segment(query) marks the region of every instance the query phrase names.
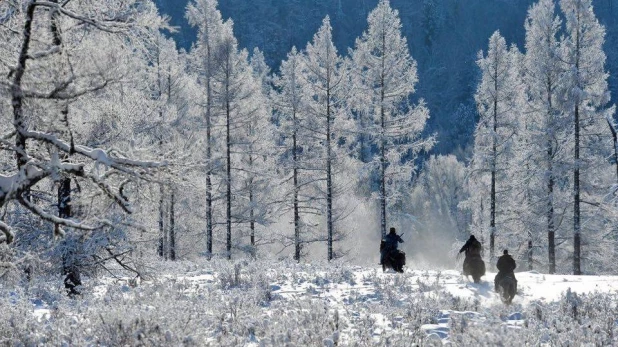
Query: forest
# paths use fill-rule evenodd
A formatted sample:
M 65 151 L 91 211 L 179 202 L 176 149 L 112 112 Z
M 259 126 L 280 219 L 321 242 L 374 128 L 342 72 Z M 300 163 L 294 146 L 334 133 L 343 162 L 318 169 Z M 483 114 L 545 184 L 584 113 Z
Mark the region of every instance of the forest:
M 471 69 L 478 75 L 472 96 L 475 106 L 461 121 L 475 124 L 468 147 L 458 155 L 435 153 L 442 135 L 427 128 L 434 113 L 430 103 L 418 96 L 424 81 L 404 33 L 399 10 L 383 0 L 368 15 L 365 29 L 346 53 L 336 49 L 330 16 L 325 16 L 309 43 L 292 48 L 273 71 L 259 47 L 250 51 L 239 45 L 232 19 L 224 19 L 215 0 L 194 1 L 186 7 L 186 18 L 198 35 L 187 52 L 165 35 L 174 30 L 152 1 L 3 2 L 2 7 L 2 113 L 5 117 L 2 139 L 2 227 L 7 255 L 23 268 L 35 261 L 65 273 L 81 273 L 114 261 L 139 275 L 132 262 L 154 256 L 171 260 L 201 257 L 291 257 L 297 261 L 316 259 L 377 260 L 376 244 L 389 227 L 395 227 L 412 241 L 405 248 L 415 260 L 439 266 L 451 265 L 455 247 L 470 234 L 477 234 L 492 260 L 496 249 L 509 248 L 529 270 L 580 274 L 610 272 L 616 256 L 615 188 L 618 177 L 614 115 L 605 50 L 606 30 L 596 17 L 591 1 L 540 1 L 530 6 L 523 24 L 524 46 L 510 42 L 497 30 L 487 38 Z
M 23 345 L 339 345 L 397 345 L 447 343 L 493 345 L 517 338 L 512 329 L 522 329 L 521 344 L 616 343 L 615 265 L 618 259 L 618 140 L 614 96 L 618 90 L 618 13 L 612 0 L 388 1 L 278 1 L 191 0 L 184 7 L 170 1 L 134 0 L 9 0 L 0 2 L 0 208 L 0 343 Z M 480 241 L 489 276 L 505 248 L 517 262 L 522 288 L 513 306 L 502 306 L 488 282 L 472 283 L 461 277 L 458 250 L 471 234 Z M 378 273 L 380 241 L 392 227 L 401 235 L 408 262 L 402 274 Z M 596 287 L 584 286 L 583 274 L 595 279 Z
M 458 154 L 441 154 L 435 149 L 445 136 L 427 125 L 434 114 L 431 103 L 419 96 L 424 81 L 405 35 L 399 10 L 388 1 L 380 1 L 367 17 L 365 29 L 345 53 L 334 45 L 334 29 L 328 14 L 307 45 L 292 47 L 274 71 L 258 46 L 250 51 L 239 45 L 233 20 L 224 18 L 215 0 L 198 0 L 187 5 L 185 17 L 198 36 L 187 51 L 165 35 L 175 31 L 153 2 L 116 0 L 101 2 L 10 1 L 2 3 L 2 104 L 3 114 L 1 198 L 4 251 L 16 269 L 43 265 L 46 270 L 78 275 L 111 262 L 139 276 L 140 272 L 132 263 L 153 257 L 168 260 L 220 257 L 290 257 L 298 262 L 319 259 L 376 262 L 376 244 L 391 226 L 411 240 L 405 247 L 415 261 L 441 266 L 453 265 L 455 248 L 472 233 L 479 237 L 492 263 L 497 249 L 508 248 L 528 269 L 554 273 L 607 273 L 616 259 L 616 134 L 605 43 L 608 33 L 595 14 L 592 1 L 540 1 L 531 5 L 523 22 L 524 46 L 509 42 L 498 29 L 488 37 L 470 69 L 477 76 L 472 96 L 475 106 L 461 121 L 475 124 L 469 144 L 445 141 L 466 149 Z

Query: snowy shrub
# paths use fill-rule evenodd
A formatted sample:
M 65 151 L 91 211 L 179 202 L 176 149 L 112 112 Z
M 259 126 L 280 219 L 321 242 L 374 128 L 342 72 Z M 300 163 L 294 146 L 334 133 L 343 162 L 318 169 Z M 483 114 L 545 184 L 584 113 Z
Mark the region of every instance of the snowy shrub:
M 458 297 L 447 291 L 449 281 L 477 290 L 485 287 L 458 282 L 457 276 L 411 270 L 403 274 L 379 273 L 371 269 L 344 266 L 329 273 L 326 266 L 311 266 L 288 263 L 249 262 L 240 264 L 217 260 L 196 262 L 197 266 L 169 262 L 151 263 L 160 271 L 159 275 L 132 288 L 127 278 L 117 279 L 102 277 L 87 279 L 80 296 L 68 299 L 57 277 L 38 277 L 26 288 L 3 286 L 0 290 L 0 310 L 4 313 L 0 325 L 0 345 L 65 345 L 224 346 L 251 345 L 274 346 L 296 345 L 381 346 L 437 346 L 448 341 L 456 345 L 493 346 L 556 345 L 615 345 L 618 313 L 616 294 L 578 294 L 566 292 L 557 302 L 534 301 L 527 305 L 517 304 L 507 306 L 482 296 Z
M 0 246 L 0 280 L 4 283 L 16 284 L 21 278 L 26 276 L 23 269 L 19 269 L 15 262 L 15 250 L 10 247 L 3 242 Z
M 485 312 L 486 321 L 481 324 L 472 324 L 468 323 L 456 324 L 450 330 L 451 340 L 462 345 L 491 346 L 499 345 L 520 346 L 540 345 L 545 344 L 555 346 L 571 345 L 576 346 L 589 345 L 600 346 L 616 345 L 618 341 L 616 334 L 616 295 L 599 294 L 579 295 L 568 292 L 558 302 L 550 303 L 544 303 L 538 302 L 525 307 L 516 321 L 509 320 L 509 315 L 504 314 L 506 308 L 500 306 L 491 308 Z

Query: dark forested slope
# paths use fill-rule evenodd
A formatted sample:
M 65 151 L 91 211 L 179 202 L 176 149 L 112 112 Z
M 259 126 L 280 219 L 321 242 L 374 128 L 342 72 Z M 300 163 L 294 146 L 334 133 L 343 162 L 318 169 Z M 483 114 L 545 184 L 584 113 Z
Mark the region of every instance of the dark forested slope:
M 438 133 L 438 144 L 435 148 L 436 152 L 464 154 L 460 151 L 470 143 L 475 121 L 475 111 L 473 96 L 478 77 L 478 71 L 475 62 L 479 49 L 486 49 L 488 39 L 495 30 L 499 30 L 509 43 L 515 43 L 523 51 L 524 21 L 528 7 L 535 1 L 526 0 L 391 0 L 391 5 L 399 10 L 404 33 L 407 37 L 412 55 L 418 62 L 420 79 L 417 96 L 425 99 L 431 111 L 429 131 Z M 317 30 L 324 16 L 330 15 L 333 26 L 335 43 L 341 53 L 345 54 L 365 28 L 367 15 L 377 4 L 378 0 L 219 0 L 219 7 L 224 17 L 234 20 L 235 33 L 241 46 L 250 50 L 258 46 L 264 53 L 268 63 L 276 69 L 292 46 L 303 48 Z M 607 31 L 605 50 L 608 56 L 607 67 L 611 74 L 610 86 L 614 100 L 618 94 L 618 4 L 613 0 L 594 0 L 595 12 Z M 179 45 L 188 50 L 196 34 L 188 25 L 184 17 L 184 10 L 188 0 L 156 0 L 162 12 L 170 16 L 172 24 L 179 27 L 180 31 L 174 35 Z

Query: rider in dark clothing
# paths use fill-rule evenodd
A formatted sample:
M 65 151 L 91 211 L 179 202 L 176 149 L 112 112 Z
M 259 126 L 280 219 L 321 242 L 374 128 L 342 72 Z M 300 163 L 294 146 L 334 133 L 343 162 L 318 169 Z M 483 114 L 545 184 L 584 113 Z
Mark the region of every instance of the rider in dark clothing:
M 498 289 L 498 285 L 503 278 L 510 275 L 515 281 L 516 284 L 517 282 L 514 275 L 514 271 L 516 267 L 516 263 L 514 259 L 508 254 L 508 250 L 505 249 L 502 256 L 498 260 L 496 266 L 499 272 L 495 277 L 494 282 L 496 292 Z
M 465 256 L 467 257 L 471 255 L 480 255 L 482 247 L 480 242 L 476 239 L 474 235 L 471 235 L 470 237 L 464 245 L 460 250 L 459 253 L 461 253 L 465 251 Z
M 391 226 L 389 234 L 386 235 L 383 240 L 384 242 L 384 247 L 381 251 L 381 257 L 380 264 L 382 264 L 385 256 L 390 254 L 393 252 L 397 251 L 398 243 L 402 243 L 404 242 L 399 235 L 396 234 L 396 229 Z
M 481 279 L 479 278 L 485 274 L 485 265 L 481 257 L 482 247 L 481 243 L 476 239 L 474 235 L 470 235 L 470 237 L 467 241 L 459 251 L 459 253 L 465 252 L 465 258 L 463 264 L 463 274 L 466 276 L 472 276 L 476 284 Z

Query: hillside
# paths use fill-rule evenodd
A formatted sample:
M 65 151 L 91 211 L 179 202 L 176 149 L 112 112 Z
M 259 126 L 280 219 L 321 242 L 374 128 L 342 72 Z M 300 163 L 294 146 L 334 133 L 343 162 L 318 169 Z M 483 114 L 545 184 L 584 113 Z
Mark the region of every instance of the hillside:
M 419 72 L 418 97 L 426 99 L 431 112 L 427 133 L 438 132 L 438 143 L 433 152 L 465 155 L 459 150 L 470 143 L 476 120 L 476 113 L 473 96 L 478 80 L 478 69 L 475 63 L 478 51 L 487 49 L 488 39 L 495 30 L 499 30 L 509 43 L 514 43 L 523 51 L 524 22 L 528 7 L 535 1 L 527 0 L 504 0 L 494 1 L 472 0 L 463 2 L 459 0 L 392 0 L 391 5 L 400 12 L 404 35 L 408 41 L 412 55 L 418 62 Z M 350 0 L 328 1 L 322 0 L 270 1 L 219 0 L 219 7 L 224 18 L 232 18 L 239 45 L 251 51 L 258 46 L 264 53 L 267 62 L 275 71 L 293 45 L 302 50 L 316 32 L 324 16 L 330 15 L 333 25 L 333 39 L 340 53 L 345 54 L 365 28 L 367 15 L 377 4 L 377 0 Z M 618 6 L 611 0 L 594 0 L 595 12 L 607 31 L 605 49 L 608 58 L 606 66 L 610 74 L 609 84 L 614 99 L 618 93 Z M 184 17 L 184 9 L 188 0 L 156 0 L 162 13 L 171 16 L 171 23 L 180 29 L 174 36 L 179 46 L 189 49 L 195 38 L 195 31 L 189 27 Z

